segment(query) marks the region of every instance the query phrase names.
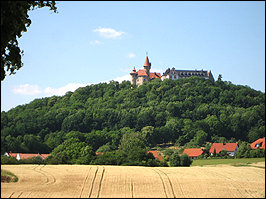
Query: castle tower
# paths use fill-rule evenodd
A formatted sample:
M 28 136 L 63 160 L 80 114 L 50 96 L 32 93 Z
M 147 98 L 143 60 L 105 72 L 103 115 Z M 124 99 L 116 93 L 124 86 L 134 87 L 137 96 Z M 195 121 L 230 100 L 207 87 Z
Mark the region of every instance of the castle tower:
M 131 76 L 131 84 L 136 84 L 137 74 L 135 67 L 134 68 L 130 74 Z
M 150 63 L 147 55 L 146 54 L 146 58 L 143 66 L 145 71 L 146 72 L 148 76 L 148 81 L 150 79 L 150 75 L 151 63 Z

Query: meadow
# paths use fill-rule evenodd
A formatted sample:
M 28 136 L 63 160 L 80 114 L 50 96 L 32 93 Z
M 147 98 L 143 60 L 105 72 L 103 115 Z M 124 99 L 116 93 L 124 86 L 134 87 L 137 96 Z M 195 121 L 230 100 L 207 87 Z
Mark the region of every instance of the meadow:
M 239 166 L 243 165 L 248 166 L 250 164 L 260 162 L 265 162 L 265 158 L 245 158 L 227 159 L 217 159 L 211 158 L 209 159 L 197 159 L 193 160 L 192 165 L 190 166 L 195 166 L 212 165 L 229 164 L 233 166 Z
M 258 198 L 265 197 L 265 161 L 250 164 L 246 166 L 216 165 L 181 167 L 152 167 L 130 166 L 114 166 L 92 165 L 1 165 L 2 169 L 12 172 L 19 178 L 18 182 L 12 183 L 1 183 L 1 197 L 8 198 L 8 197 L 15 198 L 21 197 L 26 198 L 64 198 L 68 197 L 77 198 L 83 197 L 92 198 L 137 198 L 141 197 L 146 198 L 181 198 L 190 197 L 213 198 L 221 197 L 232 198 L 249 198 L 254 197 Z

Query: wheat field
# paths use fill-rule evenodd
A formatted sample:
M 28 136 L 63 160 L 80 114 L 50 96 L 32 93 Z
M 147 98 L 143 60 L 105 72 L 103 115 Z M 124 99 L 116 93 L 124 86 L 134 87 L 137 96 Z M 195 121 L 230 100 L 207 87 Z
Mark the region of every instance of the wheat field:
M 265 197 L 265 161 L 252 166 L 242 166 L 236 167 L 228 165 L 183 167 L 145 167 L 129 166 L 83 165 L 2 165 L 1 169 L 7 170 L 15 174 L 20 180 L 15 183 L 1 183 L 1 198 L 16 198 L 20 197 L 25 198 L 148 198 L 191 198 L 195 197 L 206 198 L 213 198 L 226 197 L 226 198 Z

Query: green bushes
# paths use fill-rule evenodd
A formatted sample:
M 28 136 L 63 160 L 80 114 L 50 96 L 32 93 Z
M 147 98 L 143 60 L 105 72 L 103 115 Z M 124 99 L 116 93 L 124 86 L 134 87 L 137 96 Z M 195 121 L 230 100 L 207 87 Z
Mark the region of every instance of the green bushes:
M 180 157 L 178 153 L 179 152 L 177 152 L 173 153 L 170 157 L 170 165 L 171 167 L 180 166 L 189 166 L 191 165 L 193 161 L 187 154 L 182 154 Z
M 16 158 L 8 156 L 3 156 L 2 154 L 1 159 L 1 164 L 3 165 L 18 164 L 42 164 L 44 162 L 42 158 L 38 156 L 33 158 L 22 159 L 18 160 Z

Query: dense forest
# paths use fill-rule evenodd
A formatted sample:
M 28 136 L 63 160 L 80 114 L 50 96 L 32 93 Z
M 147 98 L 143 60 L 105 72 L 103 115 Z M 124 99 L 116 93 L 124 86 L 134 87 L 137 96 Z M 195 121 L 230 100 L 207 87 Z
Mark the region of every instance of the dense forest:
M 171 142 L 181 146 L 185 145 L 194 147 L 203 146 L 208 142 L 229 142 L 240 141 L 252 142 L 261 137 L 265 137 L 265 93 L 253 89 L 247 86 L 235 85 L 230 82 L 219 80 L 214 82 L 194 76 L 189 78 L 175 80 L 167 79 L 163 81 L 156 79 L 137 87 L 128 81 L 119 82 L 113 81 L 78 88 L 75 92 L 68 92 L 63 96 L 54 96 L 34 100 L 28 104 L 18 106 L 6 112 L 1 112 L 1 154 L 7 151 L 30 153 L 51 153 L 62 152 L 64 147 L 75 145 L 86 154 L 86 149 L 90 153 L 112 151 L 122 148 L 127 136 L 136 137 L 141 134 L 143 144 L 147 147 L 153 147 L 158 144 Z

